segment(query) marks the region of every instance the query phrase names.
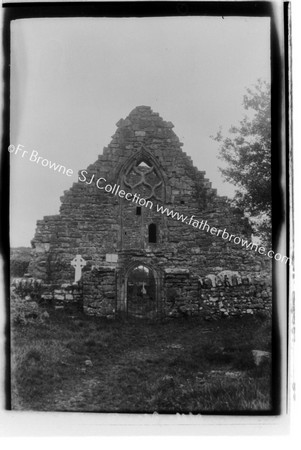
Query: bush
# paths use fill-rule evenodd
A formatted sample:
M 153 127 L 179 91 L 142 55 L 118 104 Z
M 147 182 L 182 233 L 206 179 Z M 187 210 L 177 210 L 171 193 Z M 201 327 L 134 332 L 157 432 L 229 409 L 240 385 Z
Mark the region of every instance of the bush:
M 10 272 L 12 276 L 17 277 L 23 277 L 26 272 L 27 272 L 29 264 L 29 261 L 26 261 L 12 260 L 10 264 Z
M 41 308 L 39 306 L 36 302 L 29 299 L 21 299 L 12 289 L 11 294 L 11 310 L 10 308 L 11 316 L 11 323 L 13 324 L 26 325 L 30 323 L 43 323 L 49 318 L 49 314 Z
M 10 263 L 10 270 L 11 276 L 16 277 L 23 277 L 28 270 L 28 268 L 31 258 L 31 248 L 23 247 L 20 247 L 16 248 L 11 248 Z

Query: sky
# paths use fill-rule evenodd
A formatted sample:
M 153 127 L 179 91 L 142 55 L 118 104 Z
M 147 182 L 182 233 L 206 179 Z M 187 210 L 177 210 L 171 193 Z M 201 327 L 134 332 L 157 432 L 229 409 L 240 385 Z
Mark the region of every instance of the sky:
M 173 17 L 167 18 L 87 18 L 25 19 L 13 21 L 11 31 L 11 113 L 10 144 L 16 146 L 20 143 L 29 154 L 10 153 L 11 169 L 10 242 L 12 247 L 29 246 L 35 232 L 36 222 L 46 215 L 59 214 L 60 198 L 77 180 L 77 172 L 95 162 L 116 131 L 116 123 L 139 105 L 148 105 L 165 120 L 174 123 L 174 131 L 184 144 L 183 149 L 193 160 L 195 166 L 204 171 L 219 195 L 233 196 L 234 186 L 224 182 L 218 168 L 222 163 L 218 158 L 218 145 L 212 138 L 221 126 L 224 133 L 241 120 L 245 112 L 241 103 L 247 87 L 253 86 L 259 78 L 270 81 L 270 24 L 268 18 L 226 17 Z M 28 156 L 35 149 L 39 156 L 72 169 L 74 174 L 70 177 L 30 161 Z

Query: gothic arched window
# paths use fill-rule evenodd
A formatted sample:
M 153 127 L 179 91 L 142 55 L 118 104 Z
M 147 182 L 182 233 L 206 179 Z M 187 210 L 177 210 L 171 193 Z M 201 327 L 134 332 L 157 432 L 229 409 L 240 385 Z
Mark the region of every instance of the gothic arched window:
M 132 192 L 135 192 L 146 200 L 153 199 L 159 201 L 164 201 L 164 181 L 160 170 L 158 166 L 158 162 L 153 160 L 154 159 L 143 150 L 137 154 L 135 158 L 132 158 L 128 165 L 128 167 L 123 170 L 122 181 L 125 187 L 130 188 Z
M 166 185 L 168 179 L 160 163 L 158 158 L 144 147 L 137 150 L 124 162 L 116 169 L 116 178 L 122 189 L 126 192 L 133 194 L 125 200 L 120 199 L 119 205 L 120 209 L 120 223 L 119 244 L 121 249 L 129 250 L 138 249 L 145 249 L 152 245 L 157 244 L 161 241 L 161 234 L 164 239 L 163 225 L 160 229 L 160 237 L 158 228 L 164 221 L 163 215 L 158 215 L 156 208 L 156 203 L 163 205 L 166 201 Z

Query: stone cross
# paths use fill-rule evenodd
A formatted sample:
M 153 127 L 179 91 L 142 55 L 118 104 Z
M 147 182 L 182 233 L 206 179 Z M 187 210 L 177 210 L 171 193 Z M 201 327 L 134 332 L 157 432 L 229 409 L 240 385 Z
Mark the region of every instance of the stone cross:
M 76 255 L 76 257 L 71 261 L 71 265 L 75 268 L 75 282 L 79 281 L 81 279 L 82 273 L 82 268 L 86 265 L 86 261 L 80 256 L 82 255 Z

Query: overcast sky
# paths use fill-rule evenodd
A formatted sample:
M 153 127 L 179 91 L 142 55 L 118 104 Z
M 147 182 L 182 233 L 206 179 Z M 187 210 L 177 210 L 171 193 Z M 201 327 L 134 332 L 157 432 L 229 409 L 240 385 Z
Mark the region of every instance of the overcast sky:
M 270 59 L 269 18 L 249 18 L 181 17 L 173 18 L 103 19 L 95 18 L 53 19 L 26 19 L 14 21 L 12 25 L 11 54 L 11 145 L 22 144 L 30 154 L 35 149 L 42 157 L 72 169 L 75 176 L 70 177 L 43 167 L 20 155 L 11 154 L 11 215 L 10 234 L 11 246 L 29 246 L 35 232 L 36 222 L 45 215 L 58 214 L 60 205 L 60 196 L 77 181 L 77 172 L 95 161 L 109 143 L 120 118 L 125 118 L 137 105 L 148 105 L 165 120 L 173 122 L 175 132 L 184 144 L 183 150 L 191 156 L 198 169 L 206 171 L 208 177 L 220 195 L 233 195 L 233 186 L 223 182 L 218 169 L 221 163 L 217 158 L 218 144 L 210 138 L 221 126 L 225 132 L 243 117 L 242 99 L 246 88 L 255 84 L 258 77 L 270 81 Z

